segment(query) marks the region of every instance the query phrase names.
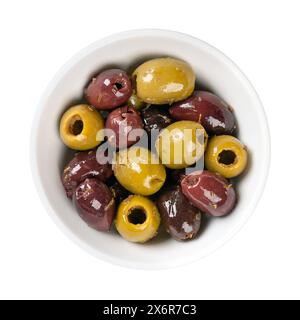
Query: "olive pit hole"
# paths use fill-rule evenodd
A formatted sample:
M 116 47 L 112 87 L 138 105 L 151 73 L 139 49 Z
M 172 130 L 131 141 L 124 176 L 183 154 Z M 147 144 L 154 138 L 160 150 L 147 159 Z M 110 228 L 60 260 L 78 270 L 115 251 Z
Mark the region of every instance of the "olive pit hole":
M 225 165 L 232 165 L 236 160 L 236 155 L 233 151 L 229 150 L 225 150 L 221 151 L 218 157 L 218 162 Z
M 81 134 L 84 125 L 82 119 L 81 120 L 80 116 L 74 116 L 70 123 L 70 130 L 71 134 L 75 135 L 76 136 L 80 134 Z
M 128 221 L 132 224 L 136 225 L 139 224 L 143 224 L 146 220 L 146 215 L 145 210 L 141 207 L 135 207 L 131 209 L 128 215 Z
M 123 88 L 123 84 L 118 82 L 117 83 L 116 81 L 115 86 L 117 89 L 117 90 L 121 90 Z

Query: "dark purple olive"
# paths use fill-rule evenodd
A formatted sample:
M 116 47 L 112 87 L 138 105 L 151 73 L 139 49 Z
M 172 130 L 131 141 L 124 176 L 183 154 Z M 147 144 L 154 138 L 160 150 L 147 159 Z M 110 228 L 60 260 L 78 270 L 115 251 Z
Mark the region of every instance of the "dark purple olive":
M 110 145 L 114 147 L 121 148 L 128 147 L 134 144 L 140 139 L 141 133 L 137 135 L 132 132 L 135 129 L 143 129 L 143 123 L 141 118 L 138 112 L 132 107 L 125 106 L 116 109 L 111 112 L 108 116 L 106 122 L 106 129 L 111 129 L 115 134 L 109 135 L 108 141 Z
M 169 181 L 174 185 L 180 184 L 181 180 L 186 176 L 186 172 L 185 174 L 186 169 L 185 168 L 183 169 L 171 169 L 167 170 L 168 178 L 169 176 Z
M 152 129 L 155 129 L 159 131 L 163 129 L 173 122 L 166 108 L 168 107 L 161 106 L 157 107 L 158 106 L 149 106 L 141 111 L 143 120 L 144 122 L 144 127 L 148 134 L 151 134 Z
M 187 120 L 199 122 L 204 127 L 208 134 L 213 135 L 233 134 L 236 128 L 235 118 L 231 109 L 226 103 L 217 96 L 209 92 L 203 91 L 195 91 L 191 97 L 183 101 L 178 102 L 174 104 L 170 107 L 169 112 L 172 117 L 177 120 Z
M 224 178 L 217 174 L 207 171 L 203 171 L 201 172 L 194 172 L 186 176 L 181 182 L 182 191 L 186 197 L 190 200 L 193 205 L 197 207 L 203 212 L 209 214 L 213 216 L 222 216 L 226 215 L 230 213 L 234 207 L 236 202 L 236 194 L 234 189 L 232 185 Z
M 117 180 L 113 182 L 109 187 L 117 203 L 119 203 L 125 199 L 130 195 L 130 194 L 128 190 L 126 190 Z
M 201 213 L 199 209 L 191 205 L 191 204 L 182 192 L 180 187 L 178 186 L 168 190 L 164 191 L 160 196 L 157 202 L 158 209 L 161 215 L 162 222 L 166 230 L 174 239 L 179 240 L 184 240 L 193 239 L 197 234 L 199 230 L 201 222 Z
M 106 110 L 115 108 L 123 104 L 128 100 L 132 93 L 132 85 L 130 80 L 127 74 L 123 70 L 119 69 L 110 69 L 102 72 L 92 79 L 85 91 L 85 95 L 88 102 L 92 105 L 98 109 L 102 110 Z
M 96 179 L 91 178 L 91 179 L 88 178 L 77 187 L 74 193 L 73 198 L 74 203 L 76 207 L 81 218 L 91 227 L 97 230 L 102 231 L 107 231 L 109 230 L 113 220 L 115 211 L 115 201 L 111 191 L 104 183 Z
M 91 178 L 93 177 L 105 182 L 108 178 L 112 176 L 112 167 L 110 163 L 101 164 L 97 161 L 96 156 L 96 151 L 88 151 L 82 152 L 76 154 L 74 158 L 65 166 L 61 179 L 67 195 L 70 198 L 72 198 L 74 192 L 79 183 L 83 181 L 87 178 Z

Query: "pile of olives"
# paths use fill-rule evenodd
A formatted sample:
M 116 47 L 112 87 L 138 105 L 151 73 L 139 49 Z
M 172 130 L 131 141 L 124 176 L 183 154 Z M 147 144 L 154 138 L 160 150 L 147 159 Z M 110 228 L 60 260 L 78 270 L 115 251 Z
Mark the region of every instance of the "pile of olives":
M 91 227 L 99 231 L 109 231 L 113 224 L 121 236 L 128 241 L 142 243 L 151 239 L 157 235 L 160 226 L 176 240 L 186 240 L 195 238 L 199 232 L 203 215 L 218 217 L 228 215 L 234 208 L 237 202 L 233 178 L 239 176 L 247 166 L 247 149 L 236 137 L 236 120 L 232 108 L 218 96 L 208 91 L 195 90 L 195 75 L 190 65 L 183 61 L 171 58 L 159 58 L 147 61 L 136 68 L 131 76 L 121 69 L 111 69 L 103 71 L 91 79 L 84 92 L 85 103 L 70 107 L 63 115 L 60 121 L 60 137 L 67 147 L 77 151 L 74 157 L 65 167 L 62 174 L 62 181 L 67 197 L 72 199 L 80 217 Z

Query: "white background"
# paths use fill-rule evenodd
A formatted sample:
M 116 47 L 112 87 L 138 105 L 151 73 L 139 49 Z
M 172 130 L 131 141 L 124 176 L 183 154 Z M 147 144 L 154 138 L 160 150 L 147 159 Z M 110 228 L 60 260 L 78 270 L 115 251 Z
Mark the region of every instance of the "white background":
M 300 196 L 299 175 L 300 157 L 299 151 L 300 81 L 300 14 L 299 1 L 253 1 L 218 1 L 214 0 L 198 1 L 146 1 L 138 0 L 88 1 L 17 1 L 1 1 L 0 8 L 0 128 L 1 132 L 0 211 L 0 298 L 69 298 L 120 299 L 155 298 L 159 299 L 264 298 L 300 298 Z M 270 126 L 272 142 L 272 164 L 268 182 L 263 197 L 249 222 L 230 242 L 208 257 L 192 265 L 164 271 L 144 271 L 127 269 L 105 263 L 91 256 L 75 245 L 56 227 L 41 204 L 32 182 L 29 164 L 29 140 L 32 118 L 40 96 L 49 81 L 60 66 L 81 48 L 100 38 L 116 32 L 146 27 L 171 29 L 191 34 L 214 45 L 234 60 L 246 74 L 257 90 L 265 107 Z

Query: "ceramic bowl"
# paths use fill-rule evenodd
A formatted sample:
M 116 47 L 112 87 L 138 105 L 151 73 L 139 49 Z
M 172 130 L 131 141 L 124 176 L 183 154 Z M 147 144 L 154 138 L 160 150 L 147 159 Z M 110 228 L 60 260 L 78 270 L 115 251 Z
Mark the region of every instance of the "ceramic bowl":
M 32 170 L 38 192 L 48 212 L 63 232 L 83 248 L 103 260 L 127 267 L 152 269 L 173 267 L 194 261 L 214 251 L 234 235 L 245 223 L 254 209 L 263 191 L 269 167 L 270 145 L 268 126 L 263 107 L 255 90 L 244 74 L 232 61 L 217 49 L 198 39 L 181 33 L 171 31 L 146 29 L 137 30 L 116 34 L 96 42 L 81 51 L 69 60 L 58 72 L 45 91 L 40 101 L 33 125 L 31 142 Z M 140 63 L 150 58 L 167 56 L 175 57 L 187 61 L 193 68 L 196 74 L 198 83 L 221 97 L 234 108 L 239 130 L 239 137 L 248 147 L 250 158 L 248 169 L 238 183 L 238 203 L 234 211 L 226 217 L 217 219 L 205 219 L 199 237 L 192 241 L 182 243 L 164 236 L 159 237 L 143 245 L 127 242 L 115 232 L 107 233 L 98 232 L 88 227 L 78 215 L 71 202 L 66 197 L 60 179 L 61 173 L 69 155 L 60 139 L 58 130 L 60 117 L 66 108 L 81 100 L 84 88 L 94 74 L 103 69 L 116 66 L 130 71 Z

